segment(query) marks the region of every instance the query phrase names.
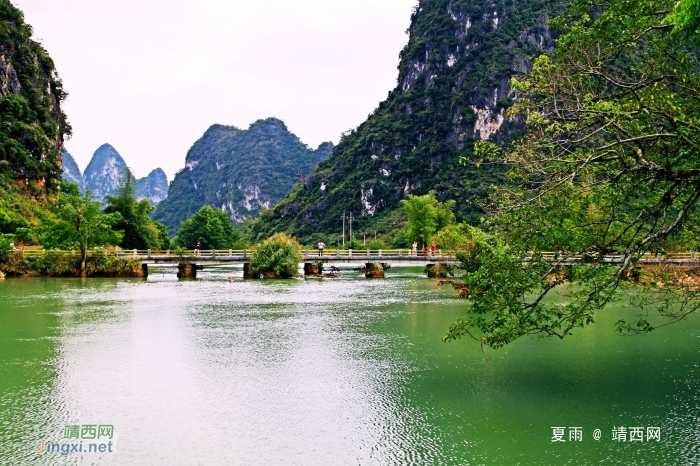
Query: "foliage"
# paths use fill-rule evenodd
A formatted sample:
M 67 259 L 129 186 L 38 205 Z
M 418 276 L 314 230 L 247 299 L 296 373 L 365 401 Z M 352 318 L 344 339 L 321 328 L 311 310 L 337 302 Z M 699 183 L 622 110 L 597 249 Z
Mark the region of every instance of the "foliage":
M 406 226 L 406 231 L 410 240 L 418 242 L 420 245 L 425 244 L 429 244 L 429 240 L 435 232 L 445 228 L 454 222 L 454 216 L 453 211 L 455 204 L 453 200 L 442 203 L 436 200 L 433 192 L 422 196 L 415 196 L 411 195 L 406 199 L 402 200 L 401 203 L 407 215 L 408 219 Z
M 29 232 L 37 229 L 43 221 L 48 221 L 52 216 L 47 204 L 53 201 L 55 196 L 51 196 L 47 199 L 43 196 L 36 196 L 30 191 L 19 185 L 10 173 L 3 173 L 0 168 L 0 233 L 27 237 Z M 0 166 L 4 165 L 0 162 Z
M 137 181 L 128 168 L 124 168 L 121 175 L 119 185 L 115 196 L 107 195 L 107 205 L 103 212 L 110 214 L 119 213 L 122 219 L 114 225 L 115 229 L 123 231 L 124 234 L 119 246 L 125 249 L 133 249 L 144 250 L 148 249 L 159 250 L 169 249 L 170 242 L 164 225 L 153 222 L 149 215 L 153 209 L 148 199 L 136 200 Z
M 687 39 L 697 42 L 700 31 L 700 0 L 681 0 L 674 3 L 675 7 L 672 12 L 668 17 L 667 23 L 671 24 L 675 24 L 677 31 Z
M 294 239 L 282 233 L 279 233 L 272 236 L 256 247 L 251 257 L 250 266 L 251 273 L 255 276 L 262 274 L 268 274 L 275 277 L 285 278 L 297 276 L 298 272 L 298 264 L 303 261 L 303 256 L 299 253 L 300 247 L 299 243 Z
M 468 334 L 495 348 L 526 335 L 566 337 L 574 329 L 594 322 L 595 311 L 620 298 L 620 280 L 644 253 L 663 253 L 670 240 L 683 235 L 689 220 L 698 215 L 697 200 L 700 195 L 700 173 L 697 147 L 700 142 L 699 108 L 700 75 L 694 49 L 688 47 L 664 20 L 675 4 L 669 0 L 606 0 L 595 5 L 579 0 L 570 12 L 552 22 L 562 34 L 554 57 L 539 56 L 531 74 L 512 83 L 521 98 L 512 108 L 513 115 L 529 115 L 527 135 L 505 150 L 484 142 L 477 147 L 485 162 L 511 165 L 510 184 L 496 189 L 493 198 L 494 219 L 489 223 L 504 241 L 474 236 L 479 246 L 466 262 L 472 270 L 467 276 L 470 302 L 468 313 L 453 325 L 447 339 Z M 643 333 L 683 319 L 700 304 L 695 290 L 667 288 L 640 293 L 635 303 L 643 310 L 636 323 L 618 322 L 618 330 L 627 333 Z M 574 261 L 577 265 L 567 269 L 577 288 L 564 305 L 549 303 L 551 294 L 560 281 L 558 265 Z M 611 267 L 604 257 L 613 254 L 623 259 L 621 266 Z M 561 251 L 554 260 L 545 260 L 537 251 Z
M 397 249 L 412 248 L 412 243 L 408 234 L 405 229 L 401 229 L 398 233 L 394 238 L 392 242 L 392 247 Z
M 194 214 L 203 206 L 207 205 L 215 208 L 225 206 L 232 220 L 239 222 L 258 215 L 266 201 L 271 205 L 278 203 L 290 191 L 301 175 L 305 176 L 313 166 L 328 156 L 333 147 L 332 143 L 322 143 L 316 151 L 304 145 L 280 120 L 270 118 L 252 123 L 247 131 L 232 126 L 212 125 L 199 140 L 194 143 L 187 155 L 187 167 L 177 173 L 170 186 L 167 198 L 160 203 L 153 215 L 154 220 L 164 222 L 171 234 L 175 233 L 180 223 Z
M 32 27 L 25 23 L 22 12 L 13 6 L 9 0 L 0 0 L 0 44 L 9 62 L 4 71 L 7 77 L 3 84 L 5 90 L 0 101 L 0 160 L 8 163 L 0 168 L 0 172 L 8 171 L 26 186 L 32 185 L 41 190 L 45 187 L 52 191 L 57 187 L 61 171 L 60 149 L 65 137 L 70 135 L 71 129 L 60 107 L 67 95 L 55 70 L 54 63 L 40 44 L 31 40 Z
M 366 247 L 362 240 L 356 237 L 354 237 L 347 241 L 345 246 L 347 249 L 358 250 L 366 249 Z
M 172 247 L 172 242 L 168 235 L 167 228 L 164 224 L 157 222 L 153 222 L 153 226 L 157 229 L 157 238 L 158 248 L 162 250 L 168 250 Z
M 42 231 L 42 243 L 46 247 L 61 247 L 67 249 L 77 248 L 80 252 L 81 262 L 81 270 L 85 272 L 88 250 L 95 246 L 119 244 L 124 233 L 113 228 L 123 219 L 118 212 L 108 213 L 101 210 L 101 203 L 93 201 L 92 192 L 88 189 L 81 198 L 77 185 L 62 183 L 57 205 L 53 207 L 58 220 L 44 225 Z
M 5 235 L 0 233 L 0 262 L 4 262 L 7 258 L 8 253 L 9 253 L 14 249 L 10 245 L 14 243 L 14 238 L 9 235 Z
M 201 242 L 202 249 L 235 249 L 244 247 L 240 234 L 230 220 L 227 214 L 223 211 L 218 209 L 216 210 L 208 206 L 204 206 L 191 218 L 183 222 L 175 240 L 175 245 L 187 249 L 195 249 L 197 242 Z
M 381 241 L 372 241 L 367 243 L 366 248 L 374 251 L 377 250 L 386 250 L 390 248 L 383 242 Z

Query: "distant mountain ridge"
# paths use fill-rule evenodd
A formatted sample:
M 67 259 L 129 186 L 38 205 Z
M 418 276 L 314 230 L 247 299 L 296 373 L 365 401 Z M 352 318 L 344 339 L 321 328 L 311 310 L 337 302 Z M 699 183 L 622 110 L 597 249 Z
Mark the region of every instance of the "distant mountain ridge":
M 248 130 L 218 124 L 212 125 L 188 152 L 185 167 L 177 173 L 169 188 L 167 198 L 161 202 L 153 215 L 154 220 L 165 224 L 170 234 L 174 234 L 182 222 L 206 205 L 226 211 L 232 220 L 238 222 L 257 217 L 263 208 L 271 208 L 289 193 L 295 182 L 305 177 L 314 166 L 328 157 L 334 146 L 329 142 L 323 143 L 315 151 L 302 143 L 298 137 L 291 133 L 281 119 L 269 118 L 252 123 Z
M 106 196 L 115 192 L 118 187 L 120 177 L 123 171 L 127 166 L 125 161 L 114 147 L 109 144 L 104 144 L 95 151 L 90 162 L 82 175 L 77 164 L 71 155 L 64 149 L 62 153 L 63 159 L 63 171 L 62 180 L 77 184 L 82 192 L 88 187 L 98 201 L 104 201 Z M 138 200 L 146 198 L 155 206 L 164 199 L 167 194 L 168 186 L 167 176 L 161 168 L 156 168 L 148 176 L 137 180 L 137 187 L 136 196 Z

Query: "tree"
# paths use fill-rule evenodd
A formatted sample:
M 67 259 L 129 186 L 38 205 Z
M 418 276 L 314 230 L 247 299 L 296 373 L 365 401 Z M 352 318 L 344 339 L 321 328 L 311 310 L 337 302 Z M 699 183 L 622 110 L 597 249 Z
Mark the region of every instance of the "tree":
M 106 213 L 101 208 L 101 203 L 93 201 L 93 196 L 89 188 L 81 198 L 77 185 L 73 184 L 61 183 L 58 202 L 54 209 L 59 220 L 46 225 L 42 232 L 42 242 L 45 247 L 78 247 L 81 257 L 81 270 L 84 275 L 86 270 L 87 253 L 91 247 L 117 244 L 122 240 L 123 232 L 115 229 L 115 225 L 121 221 L 121 215 L 117 213 Z
M 471 227 L 465 223 L 458 225 L 449 225 L 436 233 L 430 240 L 434 241 L 439 248 L 447 250 L 458 251 L 463 251 L 467 249 L 472 245 L 468 238 L 471 231 Z
M 149 215 L 154 210 L 147 198 L 137 202 L 135 195 L 136 191 L 136 180 L 130 170 L 125 167 L 121 175 L 119 185 L 115 196 L 107 195 L 107 202 L 106 213 L 119 213 L 122 219 L 115 227 L 125 233 L 119 246 L 125 249 L 137 249 L 141 250 L 152 249 L 169 249 L 170 243 L 167 233 L 163 235 L 165 227 L 160 224 L 153 222 Z
M 527 134 L 505 150 L 488 143 L 476 144 L 483 164 L 508 164 L 511 183 L 495 191 L 491 208 L 495 215 L 491 224 L 500 238 L 479 238 L 479 252 L 464 262 L 472 269 L 466 280 L 471 284 L 467 314 L 456 321 L 444 339 L 451 340 L 467 334 L 492 347 L 500 347 L 524 335 L 566 337 L 573 329 L 593 323 L 596 311 L 621 298 L 620 282 L 644 253 L 663 253 L 670 241 L 687 231 L 689 218 L 698 214 L 697 200 L 700 195 L 700 76 L 696 54 L 671 20 L 676 2 L 669 0 L 605 0 L 594 3 L 577 0 L 569 12 L 551 23 L 561 35 L 553 57 L 542 55 L 535 61 L 532 73 L 512 83 L 519 101 L 511 108 L 511 117 L 527 118 Z M 618 321 L 617 330 L 626 333 L 643 333 L 683 319 L 699 305 L 697 292 L 680 286 L 641 292 L 633 303 L 642 310 L 635 322 Z M 564 262 L 576 261 L 566 278 L 577 281 L 576 292 L 569 295 L 565 305 L 551 304 L 547 296 L 565 280 L 557 270 Z M 604 257 L 613 254 L 623 259 L 620 266 L 610 266 Z M 536 252 L 541 250 L 559 252 L 553 261 Z
M 153 223 L 158 232 L 158 242 L 160 250 L 169 250 L 171 247 L 171 241 L 168 235 L 167 228 L 164 224 L 157 222 Z
M 201 242 L 202 249 L 233 249 L 237 246 L 242 246 L 240 233 L 236 229 L 225 212 L 219 209 L 213 209 L 208 206 L 204 206 L 191 218 L 183 222 L 175 240 L 176 245 L 188 249 L 195 249 L 197 242 Z
M 433 234 L 449 225 L 454 223 L 454 216 L 453 211 L 455 204 L 454 200 L 442 203 L 435 199 L 435 194 L 432 190 L 430 193 L 422 196 L 409 195 L 408 199 L 401 200 L 401 204 L 406 212 L 408 218 L 406 226 L 406 231 L 411 241 L 416 241 L 422 244 L 427 244 Z

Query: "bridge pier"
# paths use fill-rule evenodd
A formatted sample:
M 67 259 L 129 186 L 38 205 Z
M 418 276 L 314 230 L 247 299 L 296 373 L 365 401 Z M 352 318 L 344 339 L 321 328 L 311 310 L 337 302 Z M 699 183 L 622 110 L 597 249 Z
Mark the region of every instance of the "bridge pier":
M 368 261 L 365 265 L 365 278 L 385 278 L 385 272 L 386 264 L 382 263 L 376 264 Z
M 304 274 L 305 276 L 314 275 L 319 275 L 323 273 L 323 264 L 319 262 L 315 262 L 317 263 L 304 263 Z
M 149 273 L 148 264 L 142 264 L 141 267 L 142 267 L 143 277 L 146 278 L 148 277 Z
M 450 275 L 454 268 L 453 266 L 445 264 L 437 263 L 428 263 L 425 268 L 428 278 L 446 278 Z
M 193 263 L 178 263 L 178 269 L 177 278 L 196 278 L 197 269 L 197 265 Z
M 243 265 L 244 278 L 250 279 L 254 278 L 250 270 L 250 264 L 246 262 Z

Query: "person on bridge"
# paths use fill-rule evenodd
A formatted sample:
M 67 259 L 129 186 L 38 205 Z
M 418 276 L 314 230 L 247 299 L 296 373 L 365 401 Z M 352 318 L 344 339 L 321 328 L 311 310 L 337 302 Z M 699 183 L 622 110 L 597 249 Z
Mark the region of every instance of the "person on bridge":
M 414 241 L 412 247 L 412 254 L 413 256 L 417 256 L 417 242 Z
M 422 252 L 423 252 L 423 256 L 427 256 L 428 249 L 426 245 L 424 244 Z
M 197 244 L 195 248 L 195 252 L 196 256 L 200 256 L 201 248 L 202 248 L 201 243 L 202 242 L 197 242 Z
M 435 255 L 436 247 L 436 243 L 433 241 L 430 248 L 431 254 L 431 256 L 433 256 Z
M 325 246 L 325 244 L 321 241 L 319 241 L 318 246 L 317 244 L 319 251 L 319 256 L 323 256 L 323 250 Z

